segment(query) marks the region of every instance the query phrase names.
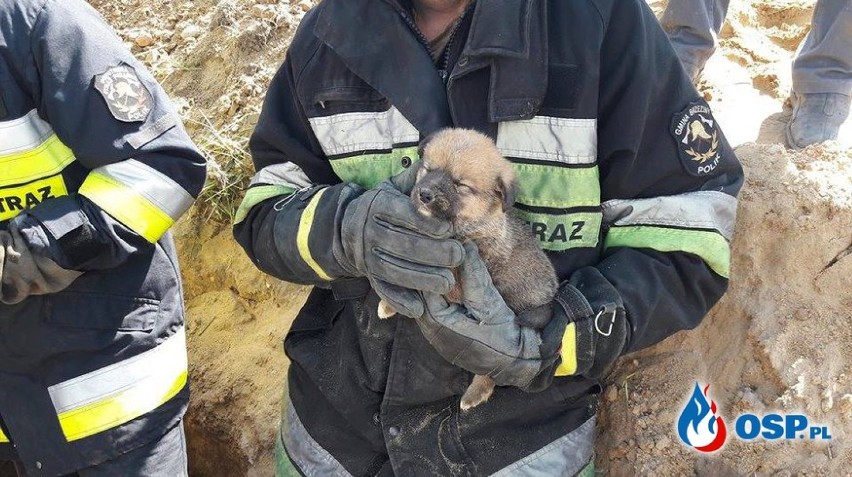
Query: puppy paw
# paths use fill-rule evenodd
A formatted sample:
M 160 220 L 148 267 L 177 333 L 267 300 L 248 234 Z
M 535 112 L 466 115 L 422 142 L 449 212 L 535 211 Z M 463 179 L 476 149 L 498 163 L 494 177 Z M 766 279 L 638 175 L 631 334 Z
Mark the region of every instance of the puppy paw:
M 460 400 L 460 408 L 463 412 L 469 410 L 487 401 L 493 394 L 495 384 L 489 377 L 476 375 Z
M 390 304 L 389 304 L 383 300 L 379 302 L 377 312 L 379 318 L 384 319 L 390 318 L 396 314 L 396 311 L 392 308 Z

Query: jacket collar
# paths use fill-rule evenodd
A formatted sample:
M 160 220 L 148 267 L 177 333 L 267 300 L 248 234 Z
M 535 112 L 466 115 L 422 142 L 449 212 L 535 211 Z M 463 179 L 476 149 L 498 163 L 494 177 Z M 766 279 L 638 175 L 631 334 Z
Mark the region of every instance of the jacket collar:
M 425 136 L 442 128 L 452 126 L 445 87 L 428 52 L 405 23 L 396 7 L 384 1 L 370 0 L 327 0 L 320 4 L 314 34 L 341 58 L 345 65 L 355 74 L 384 96 Z
M 539 2 L 527 0 L 478 0 L 472 21 L 471 30 L 467 44 L 467 54 L 471 56 L 503 56 L 517 58 L 525 58 L 529 56 L 530 50 L 530 35 L 533 6 Z
M 314 34 L 338 55 L 350 70 L 391 101 L 415 127 L 425 135 L 452 124 L 445 87 L 435 68 L 427 51 L 404 22 L 397 0 L 326 0 L 320 5 Z M 491 67 L 491 88 L 489 92 L 489 120 L 493 122 L 531 118 L 539 108 L 546 92 L 547 80 L 547 25 L 545 0 L 477 0 L 469 35 L 461 58 L 467 58 L 465 66 L 457 65 L 454 76 L 462 76 L 468 72 L 487 66 Z
M 532 17 L 532 2 L 528 0 L 470 0 L 476 2 L 467 51 L 470 56 L 484 55 L 516 57 L 527 57 L 529 53 L 530 24 Z M 408 13 L 408 5 L 412 0 L 383 0 L 399 11 Z
M 490 67 L 488 118 L 491 123 L 532 118 L 540 108 L 546 93 L 548 58 L 547 0 L 478 0 L 467 43 L 460 59 L 468 59 L 466 65 L 453 72 L 454 76 L 461 76 L 470 71 L 486 66 Z

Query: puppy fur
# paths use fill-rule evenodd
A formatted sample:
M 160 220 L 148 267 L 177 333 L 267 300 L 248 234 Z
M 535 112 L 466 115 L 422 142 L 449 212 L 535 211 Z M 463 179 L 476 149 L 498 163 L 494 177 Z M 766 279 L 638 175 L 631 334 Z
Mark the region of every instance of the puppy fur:
M 502 156 L 492 140 L 479 132 L 465 129 L 443 129 L 421 142 L 421 161 L 418 165 L 417 180 L 411 192 L 411 198 L 420 213 L 449 221 L 453 224 L 457 238 L 475 243 L 496 287 L 508 305 L 516 314 L 545 309 L 554 298 L 558 285 L 557 277 L 550 261 L 539 247 L 528 225 L 513 214 L 512 206 L 518 193 L 518 182 L 512 164 Z M 486 401 L 492 395 L 494 384 L 487 376 L 476 376 L 461 400 L 461 409 L 467 410 Z M 549 313 L 527 313 L 526 320 L 521 325 L 542 328 L 547 324 Z M 446 295 L 448 301 L 461 303 L 464 287 L 457 278 L 456 287 Z M 378 312 L 382 318 L 396 313 L 382 301 Z

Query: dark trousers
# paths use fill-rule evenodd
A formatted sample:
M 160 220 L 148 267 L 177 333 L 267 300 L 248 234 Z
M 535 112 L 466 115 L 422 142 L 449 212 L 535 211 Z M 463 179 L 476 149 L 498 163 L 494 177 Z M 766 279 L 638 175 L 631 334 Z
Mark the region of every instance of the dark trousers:
M 181 422 L 165 434 L 162 438 L 151 442 L 113 459 L 85 469 L 81 469 L 63 477 L 184 477 L 188 477 L 185 433 Z M 0 477 L 26 477 L 20 465 L 16 474 L 14 462 L 0 462 Z

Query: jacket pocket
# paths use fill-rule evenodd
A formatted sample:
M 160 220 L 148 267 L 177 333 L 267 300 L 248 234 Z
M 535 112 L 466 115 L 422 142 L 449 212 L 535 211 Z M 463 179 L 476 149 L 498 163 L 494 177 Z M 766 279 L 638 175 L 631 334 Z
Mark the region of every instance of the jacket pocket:
M 354 85 L 350 86 L 338 86 L 322 88 L 313 92 L 304 106 L 309 117 L 322 116 L 352 112 L 374 112 L 387 110 L 390 106 L 390 102 L 378 92 L 366 85 Z
M 95 330 L 128 331 L 142 331 L 149 332 L 153 329 L 160 315 L 160 301 L 154 299 L 85 292 L 70 292 L 66 291 L 47 296 L 45 310 L 47 323 L 59 326 L 73 328 Z
M 292 333 L 315 331 L 330 330 L 336 317 L 340 314 L 344 307 L 344 302 L 336 300 L 331 291 L 318 288 L 315 288 L 310 294 L 305 304 L 299 312 L 293 322 L 288 333 L 288 338 Z

